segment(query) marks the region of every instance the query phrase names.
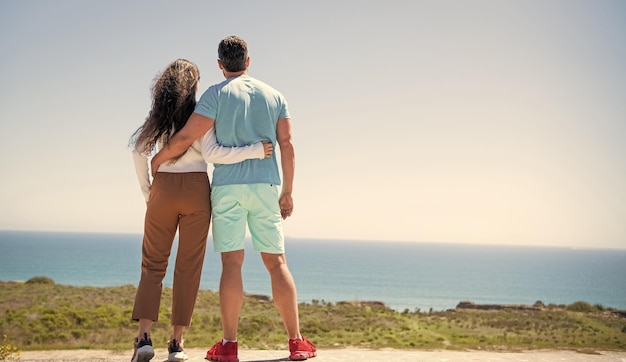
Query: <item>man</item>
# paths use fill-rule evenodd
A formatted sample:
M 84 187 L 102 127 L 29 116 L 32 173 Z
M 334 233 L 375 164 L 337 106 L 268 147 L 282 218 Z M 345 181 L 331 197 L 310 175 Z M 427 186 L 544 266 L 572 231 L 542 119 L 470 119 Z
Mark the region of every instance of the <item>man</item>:
M 247 225 L 252 238 L 254 249 L 261 252 L 262 259 L 270 275 L 273 297 L 289 338 L 290 360 L 304 360 L 316 356 L 316 347 L 300 334 L 296 287 L 292 276 L 287 266 L 284 251 L 284 239 L 281 220 L 291 216 L 293 209 L 292 191 L 295 166 L 294 148 L 292 143 L 291 122 L 286 102 L 282 94 L 266 84 L 249 76 L 247 72 L 250 62 L 246 42 L 239 37 L 231 36 L 222 40 L 218 47 L 218 65 L 227 80 L 209 88 L 202 96 L 185 127 L 174 136 L 167 146 L 152 159 L 152 170 L 157 169 L 160 164 L 185 151 L 192 142 L 214 126 L 219 144 L 226 146 L 248 145 L 265 139 L 280 146 L 283 179 L 280 197 L 277 186 L 281 181 L 275 152 L 270 158 L 245 161 L 230 165 L 216 164 L 214 169 L 211 194 L 214 250 L 221 253 L 222 263 L 222 275 L 220 283 L 220 304 L 224 338 L 207 351 L 206 360 L 225 362 L 237 362 L 237 330 L 240 311 L 244 296 L 241 270 L 244 258 L 244 238 Z

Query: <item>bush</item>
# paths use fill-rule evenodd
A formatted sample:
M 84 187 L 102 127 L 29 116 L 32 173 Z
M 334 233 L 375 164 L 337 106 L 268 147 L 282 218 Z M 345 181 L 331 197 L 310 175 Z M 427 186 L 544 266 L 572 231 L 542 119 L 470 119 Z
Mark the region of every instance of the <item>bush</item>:
M 55 283 L 51 278 L 43 276 L 38 276 L 30 278 L 27 282 L 26 280 L 26 284 L 55 284 Z
M 17 347 L 7 343 L 8 338 L 7 335 L 3 335 L 2 338 L 2 342 L 0 345 L 0 360 L 19 360 L 21 351 L 18 350 Z
M 567 310 L 575 312 L 580 312 L 587 313 L 596 312 L 597 308 L 586 302 L 578 301 L 567 306 Z

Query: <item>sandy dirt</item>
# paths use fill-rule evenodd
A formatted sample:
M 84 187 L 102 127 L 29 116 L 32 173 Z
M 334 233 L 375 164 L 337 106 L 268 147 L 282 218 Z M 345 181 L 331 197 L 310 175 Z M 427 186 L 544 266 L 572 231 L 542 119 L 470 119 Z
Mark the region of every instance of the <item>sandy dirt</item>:
M 471 361 L 489 362 L 494 361 L 514 361 L 535 362 L 572 361 L 613 361 L 626 362 L 626 351 L 602 351 L 592 354 L 573 351 L 555 351 L 551 350 L 516 352 L 457 351 L 413 351 L 385 349 L 381 350 L 372 350 L 353 348 L 343 349 L 325 349 L 318 351 L 318 356 L 309 361 L 314 362 L 339 361 L 420 361 L 458 362 Z M 100 350 L 69 350 L 67 351 L 25 351 L 21 353 L 20 361 L 122 361 L 129 362 L 132 355 L 132 350 L 125 352 L 115 352 Z M 267 362 L 288 361 L 288 352 L 281 350 L 261 350 L 239 349 L 239 356 L 240 362 Z M 207 349 L 189 348 L 185 350 L 189 357 L 189 362 L 205 362 L 204 357 Z M 162 362 L 167 360 L 167 349 L 156 349 L 152 362 Z

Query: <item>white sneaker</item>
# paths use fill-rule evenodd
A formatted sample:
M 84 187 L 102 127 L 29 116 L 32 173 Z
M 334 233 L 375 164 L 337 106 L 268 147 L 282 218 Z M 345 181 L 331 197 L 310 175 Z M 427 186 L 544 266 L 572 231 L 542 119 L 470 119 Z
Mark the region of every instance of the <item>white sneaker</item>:
M 140 341 L 137 337 L 134 342 L 134 353 L 131 362 L 147 362 L 151 360 L 154 356 L 154 352 L 151 339 L 148 337 L 147 333 L 144 333 L 144 337 Z
M 169 353 L 167 361 L 170 362 L 178 362 L 183 361 L 188 359 L 188 357 L 184 352 L 183 348 L 182 343 L 178 343 L 176 339 L 172 339 L 168 344 L 168 351 Z

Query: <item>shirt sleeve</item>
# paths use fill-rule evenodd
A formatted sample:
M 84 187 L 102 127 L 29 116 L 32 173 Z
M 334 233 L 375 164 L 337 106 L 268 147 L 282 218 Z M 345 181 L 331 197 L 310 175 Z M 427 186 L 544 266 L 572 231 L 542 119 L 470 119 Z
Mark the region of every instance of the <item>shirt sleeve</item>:
M 143 194 L 146 202 L 150 201 L 149 200 L 151 187 L 149 167 L 148 164 L 148 154 L 134 150 L 132 154 L 133 154 L 133 158 L 135 169 L 138 179 L 141 191 Z
M 281 103 L 279 118 L 291 118 L 289 113 L 288 106 L 286 99 L 281 94 L 279 100 L 280 98 L 280 105 Z
M 202 95 L 196 104 L 194 112 L 206 117 L 213 119 L 216 119 L 217 115 L 217 99 L 218 95 L 217 88 L 215 85 L 208 88 Z
M 265 159 L 265 152 L 262 143 L 258 142 L 254 144 L 240 147 L 225 147 L 218 144 L 214 128 L 210 128 L 205 134 L 202 139 L 201 148 L 201 152 L 204 159 L 207 163 L 231 164 L 240 162 L 249 159 Z

